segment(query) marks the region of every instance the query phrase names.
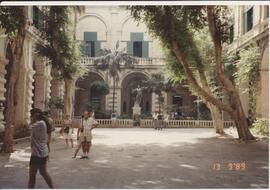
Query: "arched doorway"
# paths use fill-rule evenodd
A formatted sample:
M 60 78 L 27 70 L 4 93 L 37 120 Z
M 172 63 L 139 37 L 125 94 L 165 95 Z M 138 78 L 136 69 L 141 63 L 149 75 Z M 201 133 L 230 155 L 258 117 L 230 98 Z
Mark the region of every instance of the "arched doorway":
M 93 86 L 92 84 L 98 81 L 103 82 L 105 82 L 101 75 L 97 73 L 93 72 L 89 72 L 88 76 L 77 81 L 75 86 L 76 86 L 75 96 L 74 103 L 74 115 L 76 116 L 80 116 L 84 110 L 91 106 L 93 109 L 97 109 L 94 112 L 105 113 L 105 95 L 97 92 L 92 88 Z
M 122 116 L 124 114 L 129 116 L 130 118 L 132 115 L 132 107 L 134 106 L 135 98 L 132 92 L 133 90 L 134 89 L 138 87 L 139 85 L 142 86 L 142 82 L 148 78 L 145 74 L 138 72 L 134 72 L 132 73 L 127 75 L 123 80 L 121 86 L 122 87 L 121 92 L 121 112 Z M 143 93 L 143 97 L 140 105 L 142 109 L 141 110 L 142 115 L 148 115 L 151 113 L 152 101 L 152 94 L 148 92 L 144 91 Z

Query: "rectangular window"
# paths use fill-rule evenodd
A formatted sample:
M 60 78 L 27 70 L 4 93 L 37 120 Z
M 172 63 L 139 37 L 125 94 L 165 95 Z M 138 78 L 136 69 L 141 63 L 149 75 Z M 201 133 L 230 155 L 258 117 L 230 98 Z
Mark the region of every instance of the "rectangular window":
M 182 106 L 183 102 L 182 101 L 182 97 L 180 96 L 173 96 L 172 102 L 173 100 L 172 104 L 179 106 Z
M 93 41 L 86 41 L 85 55 L 89 57 L 95 57 L 95 42 Z
M 137 41 L 133 42 L 133 55 L 138 57 L 142 57 L 142 41 Z
M 44 20 L 42 11 L 36 6 L 33 6 L 32 10 L 32 14 L 33 24 L 37 29 L 42 29 L 40 28 L 44 26 Z
M 98 56 L 100 49 L 100 41 L 97 40 L 97 32 L 84 32 L 84 43 L 85 41 L 84 55 L 90 57 L 94 57 Z
M 252 7 L 245 12 L 244 13 L 244 33 L 248 32 L 249 31 L 253 28 L 253 7 Z

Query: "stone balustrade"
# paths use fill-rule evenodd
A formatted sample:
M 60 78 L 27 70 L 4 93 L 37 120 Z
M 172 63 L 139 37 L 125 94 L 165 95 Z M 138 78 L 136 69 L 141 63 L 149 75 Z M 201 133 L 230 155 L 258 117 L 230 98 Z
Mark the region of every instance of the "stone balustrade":
M 213 128 L 213 122 L 210 120 L 167 120 L 169 121 L 164 121 L 165 128 Z M 110 119 L 96 119 L 96 120 L 99 124 L 98 128 L 110 128 L 114 127 L 121 128 L 129 128 L 133 127 L 133 120 L 131 119 L 119 119 L 115 121 L 115 123 Z M 140 127 L 143 128 L 152 128 L 154 127 L 153 120 L 149 119 L 142 119 L 140 122 Z M 77 117 L 75 117 L 72 122 L 74 127 L 78 127 L 79 126 L 81 122 L 81 118 Z M 227 127 L 235 126 L 233 121 L 223 121 L 223 124 L 224 128 L 229 128 Z M 62 119 L 54 119 L 54 126 L 57 127 L 61 127 L 62 123 Z
M 138 61 L 139 62 L 135 65 L 164 65 L 165 63 L 164 59 L 162 58 L 136 58 Z M 92 57 L 81 57 L 81 59 L 80 60 L 82 65 L 90 65 L 90 66 L 94 64 L 94 59 L 96 58 Z

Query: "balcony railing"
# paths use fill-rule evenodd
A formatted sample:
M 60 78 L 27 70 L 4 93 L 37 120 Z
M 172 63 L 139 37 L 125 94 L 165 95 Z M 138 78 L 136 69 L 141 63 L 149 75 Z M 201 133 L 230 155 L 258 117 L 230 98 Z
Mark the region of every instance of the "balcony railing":
M 167 120 L 169 121 L 164 121 L 163 126 L 163 127 L 168 128 L 213 128 L 213 121 L 209 120 Z M 115 121 L 113 121 L 110 119 L 96 119 L 99 124 L 98 128 L 110 128 L 114 127 L 119 128 L 129 128 L 133 127 L 133 120 L 131 119 L 119 119 Z M 140 123 L 140 127 L 143 128 L 153 128 L 155 127 L 152 119 L 141 119 Z M 77 118 L 73 118 L 73 126 L 76 128 L 81 125 L 81 118 L 75 117 Z M 227 128 L 235 125 L 233 121 L 223 121 L 223 124 L 224 128 Z M 60 119 L 55 119 L 54 122 L 54 126 L 57 127 L 61 127 L 63 121 Z
M 165 61 L 164 58 L 136 58 L 138 61 L 136 65 L 165 65 Z M 92 57 L 81 57 L 81 64 L 86 65 L 93 65 L 94 63 L 94 59 L 96 58 Z

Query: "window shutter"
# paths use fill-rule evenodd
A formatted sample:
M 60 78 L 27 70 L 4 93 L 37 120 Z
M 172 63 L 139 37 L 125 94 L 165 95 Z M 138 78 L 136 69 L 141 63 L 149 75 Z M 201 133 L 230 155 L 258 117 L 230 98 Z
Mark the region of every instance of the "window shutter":
M 149 57 L 149 42 L 147 41 L 143 41 L 142 44 L 142 57 L 147 57 L 145 58 Z
M 95 57 L 96 57 L 100 56 L 101 42 L 100 41 L 96 41 L 94 42 L 95 48 Z
M 127 54 L 133 55 L 133 42 L 132 41 L 128 41 L 127 44 Z
M 84 41 L 97 41 L 97 32 L 84 32 Z
M 133 41 L 143 41 L 143 33 L 141 33 L 131 32 L 130 36 L 130 40 Z

